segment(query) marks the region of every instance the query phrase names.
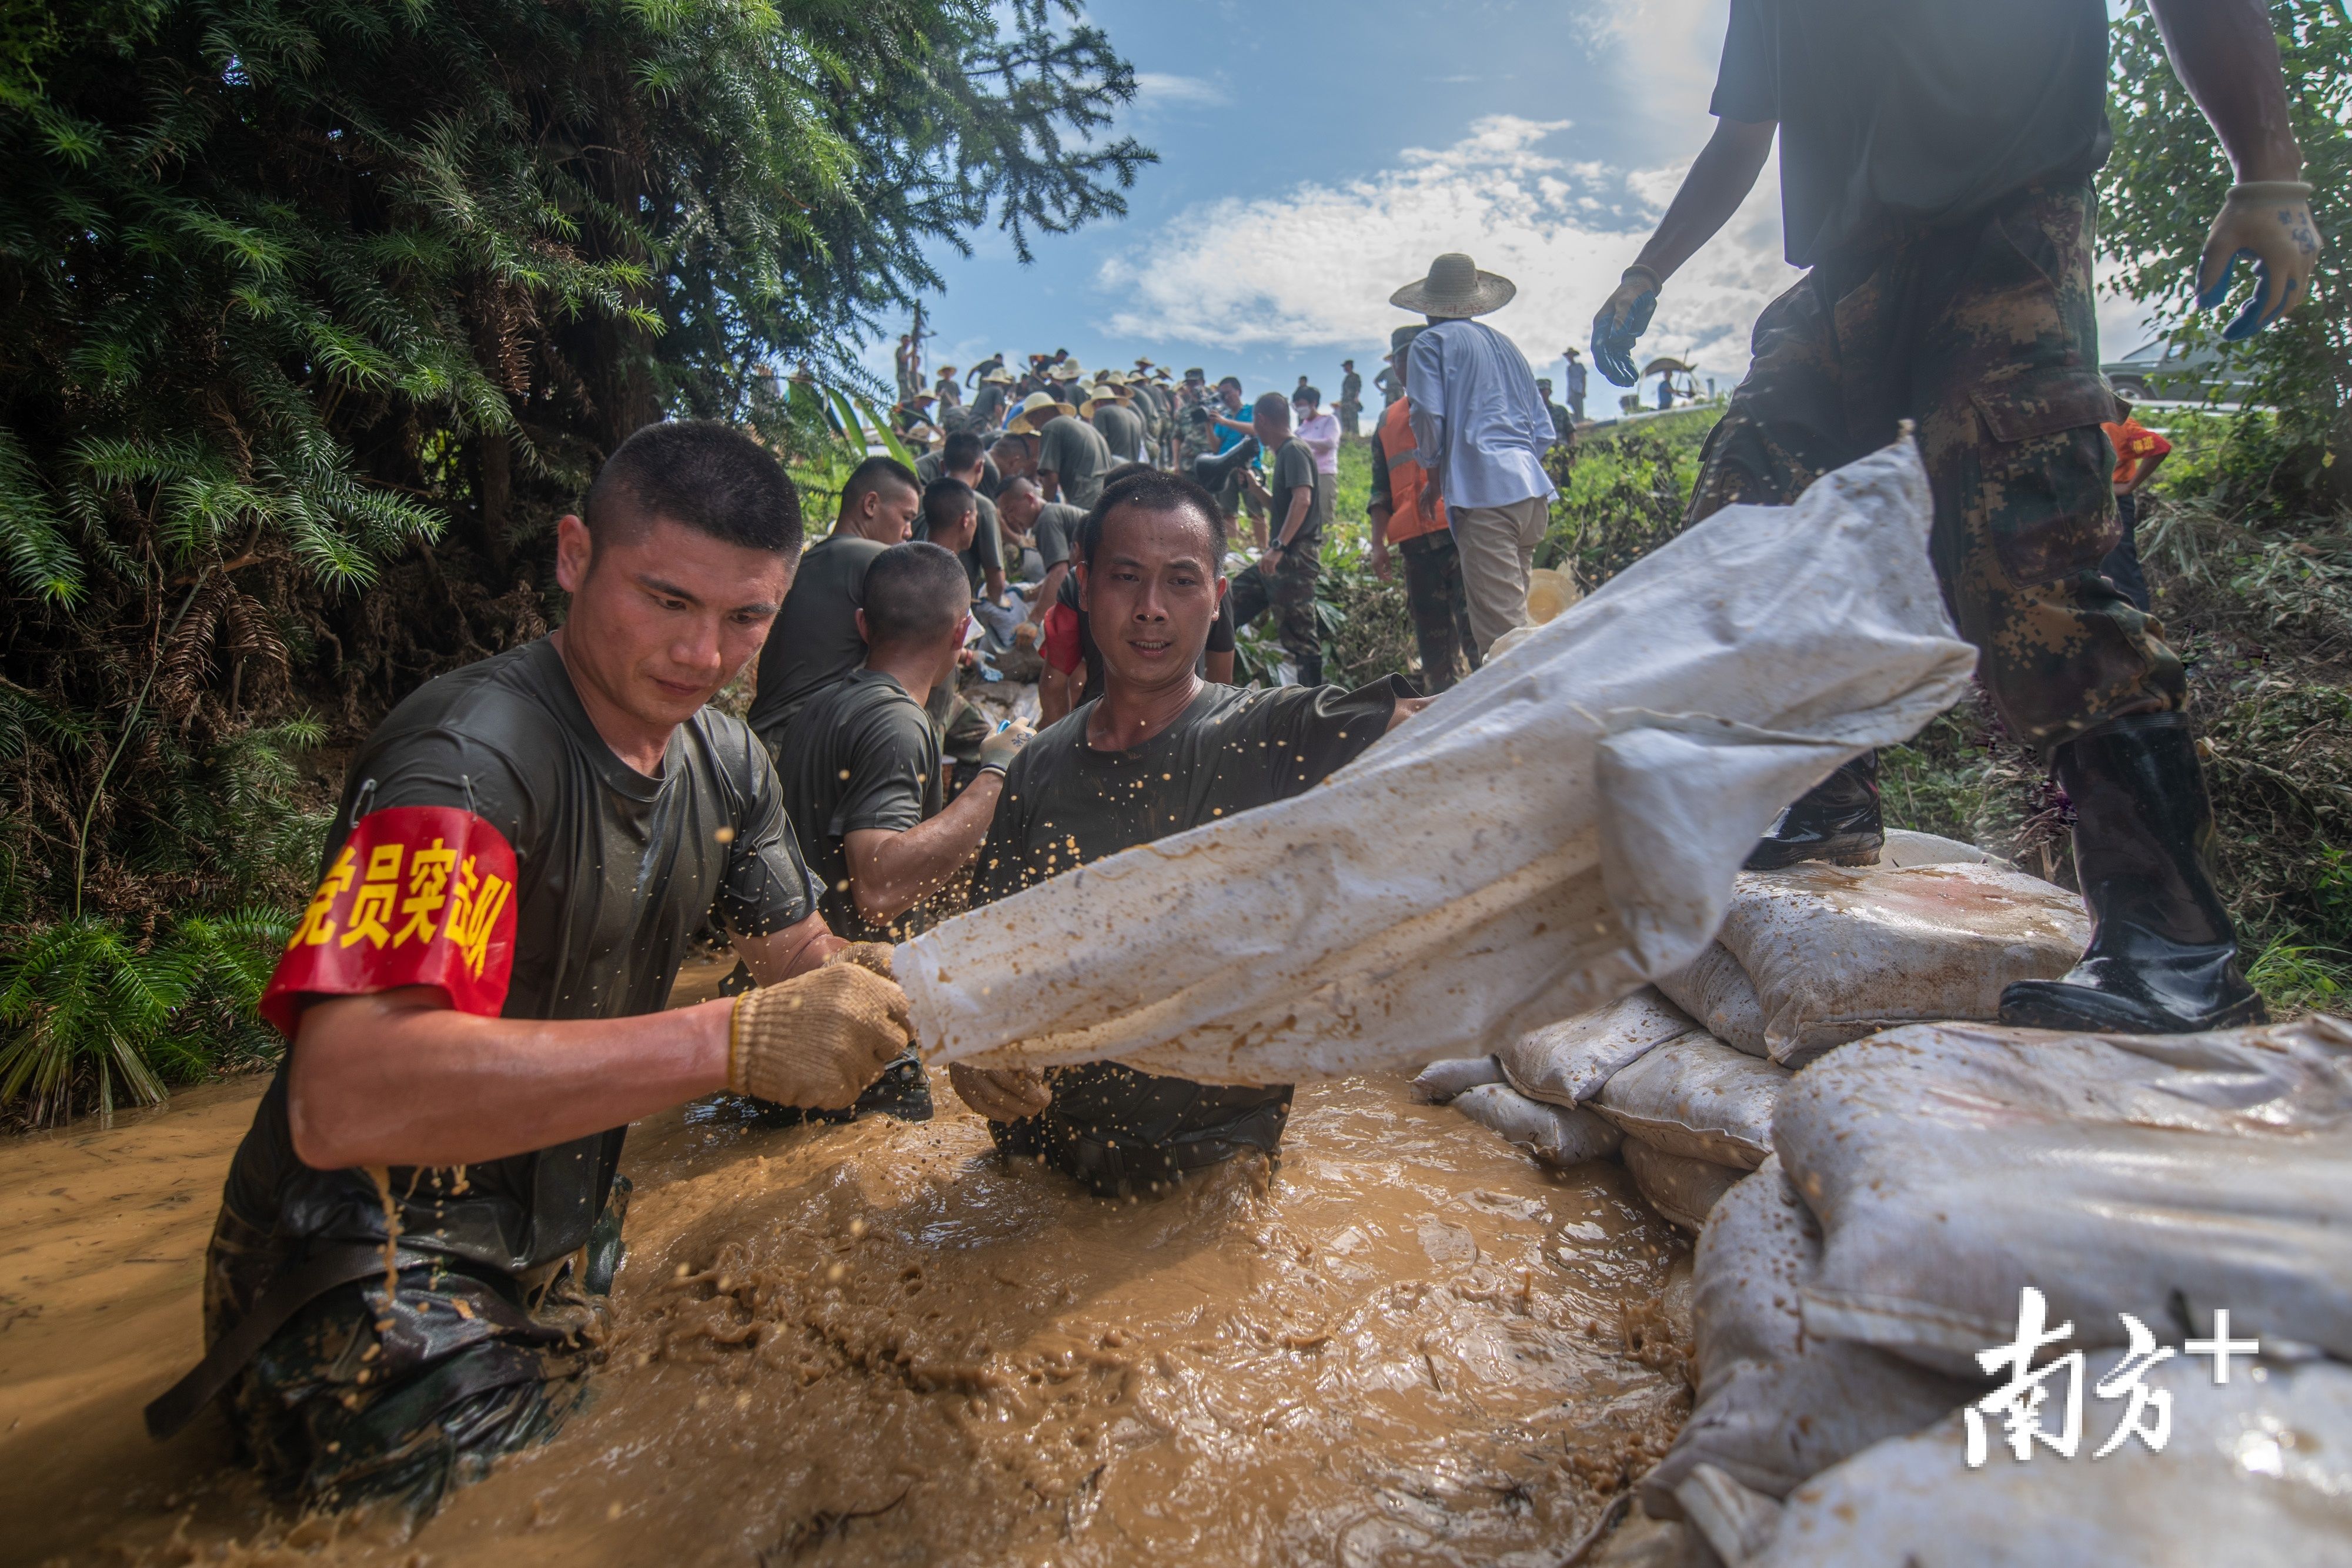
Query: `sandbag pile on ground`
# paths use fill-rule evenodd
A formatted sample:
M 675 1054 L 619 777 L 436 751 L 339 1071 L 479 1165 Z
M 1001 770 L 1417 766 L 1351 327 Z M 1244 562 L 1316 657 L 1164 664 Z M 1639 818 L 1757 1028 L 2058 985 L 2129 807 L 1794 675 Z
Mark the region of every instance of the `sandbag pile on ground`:
M 1904 835 L 1912 841 L 1876 865 L 1854 870 L 1814 862 L 1778 872 L 1741 873 L 1717 941 L 1690 967 L 1660 979 L 1659 988 L 1728 1045 L 1786 1065 L 1798 1066 L 1833 1047 L 1908 1022 L 1994 1019 L 2002 989 L 2013 980 L 2058 977 L 2075 963 L 2090 935 L 2080 897 L 1953 843 L 1949 859 L 1930 860 L 1926 835 Z
M 2352 1536 L 2352 1253 L 2343 1175 L 2352 1168 L 2352 1026 L 2324 1017 L 2289 1025 L 2179 1037 L 2075 1036 L 1962 1024 L 1912 1026 L 1846 1046 L 1792 1077 L 1774 1113 L 1774 1157 L 1717 1205 L 1694 1257 L 1696 1402 L 1691 1420 L 1642 1490 L 1645 1512 L 1682 1519 L 1729 1564 L 2335 1563 Z M 1992 1389 L 1976 1355 L 2016 1338 L 2021 1291 L 2043 1291 L 2050 1322 L 2073 1327 L 2062 1350 L 2087 1353 L 2082 1452 L 2013 1460 L 1993 1414 L 1989 1463 L 1968 1469 L 1958 1409 Z M 2094 1461 L 2126 1406 L 2092 1396 L 2127 1343 L 2129 1312 L 2168 1346 L 2211 1332 L 2222 1308 L 2232 1337 L 2259 1340 L 2268 1358 L 2217 1387 L 2210 1364 L 2176 1354 L 2144 1378 L 2172 1400 L 2170 1437 L 2159 1455 L 2135 1438 Z M 2045 1425 L 2062 1426 L 2060 1384 Z
M 1207 1082 L 1286 1082 L 1489 1052 L 1526 1030 L 1609 1001 L 1696 958 L 1722 918 L 1737 869 L 1776 811 L 1860 749 L 1904 739 L 1964 693 L 1976 652 L 1954 634 L 1927 549 L 1932 502 L 1914 444 L 1907 439 L 1822 477 L 1791 507 L 1729 507 L 1688 529 L 1436 700 L 1318 789 L 1109 857 L 949 921 L 899 946 L 895 961 L 927 1059 L 1036 1066 L 1108 1059 Z

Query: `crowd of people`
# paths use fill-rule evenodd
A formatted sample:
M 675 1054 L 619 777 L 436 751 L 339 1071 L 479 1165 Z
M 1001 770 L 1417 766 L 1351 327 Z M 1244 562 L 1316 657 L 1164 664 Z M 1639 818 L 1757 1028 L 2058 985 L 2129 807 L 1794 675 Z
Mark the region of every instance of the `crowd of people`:
M 1424 681 L 1325 685 L 1312 604 L 1340 440 L 1361 423 L 1361 383 L 1349 364 L 1330 413 L 1312 384 L 1261 392 L 1150 365 L 1086 374 L 1065 353 L 990 361 L 907 392 L 897 418 L 927 449 L 915 465 L 874 455 L 850 475 L 824 536 L 804 549 L 800 493 L 766 447 L 722 423 L 655 423 L 612 452 L 556 542 L 569 612 L 560 631 L 424 685 L 352 755 L 315 894 L 262 1003 L 293 1043 L 231 1171 L 206 1269 L 207 1359 L 150 1414 L 159 1431 L 217 1397 L 262 1468 L 319 1505 L 386 1493 L 428 1498 L 561 1419 L 594 1351 L 584 1313 L 610 1284 L 627 1194 L 618 1156 L 630 1121 L 722 1090 L 785 1108 L 927 1105 L 891 943 L 929 900 L 964 876 L 982 906 L 1109 854 L 1305 791 L 1361 753 L 1525 625 L 1531 559 L 1555 487 L 1544 460 L 1585 393 L 1572 357 L 1563 412 L 1509 340 L 1481 319 L 1513 297 L 1511 282 L 1450 254 L 1402 289 L 1371 438 L 1373 567 L 1402 563 Z M 2260 1018 L 2202 855 L 2212 831 L 2179 657 L 2100 561 L 2118 543 L 2114 402 L 2095 370 L 2089 175 L 2105 153 L 2104 8 L 1999 2 L 2000 24 L 1937 30 L 1937 57 L 1904 58 L 1952 89 L 1887 100 L 1874 138 L 1846 134 L 1853 85 L 1896 74 L 1854 51 L 1914 48 L 1912 35 L 1772 25 L 1780 8 L 1734 0 L 1711 141 L 1593 328 L 1593 362 L 1620 387 L 1667 281 L 1740 204 L 1779 137 L 1790 259 L 1811 269 L 1758 324 L 1754 367 L 1706 444 L 1692 517 L 1734 503 L 1781 503 L 1915 422 L 1934 490 L 1934 562 L 2010 736 L 2049 755 L 2078 813 L 2077 859 L 2096 935 L 2074 974 L 2012 987 L 2003 1018 L 2055 1028 L 2174 1033 Z M 1290 1091 L 1192 1083 L 1106 1062 L 1059 1071 L 950 1069 L 953 1086 L 1003 1147 L 1107 1193 L 1140 1196 L 1282 1138 Z M 2158 0 L 2178 62 L 2240 172 L 2202 280 L 2219 289 L 2236 254 L 2266 269 L 2249 331 L 2294 304 L 2316 246 L 2264 12 Z M 1753 863 L 1868 858 L 1880 840 L 1874 759 L 1861 758 L 1789 808 Z M 960 671 L 1024 648 L 1043 655 L 1041 733 L 988 720 L 957 693 Z M 740 995 L 665 1008 L 689 946 L 715 924 L 742 965 Z M 1236 628 L 1271 612 L 1297 684 L 1230 685 Z M 746 722 L 708 705 L 753 659 L 759 689 Z M 1990 115 L 2011 134 L 1963 136 L 1949 116 Z

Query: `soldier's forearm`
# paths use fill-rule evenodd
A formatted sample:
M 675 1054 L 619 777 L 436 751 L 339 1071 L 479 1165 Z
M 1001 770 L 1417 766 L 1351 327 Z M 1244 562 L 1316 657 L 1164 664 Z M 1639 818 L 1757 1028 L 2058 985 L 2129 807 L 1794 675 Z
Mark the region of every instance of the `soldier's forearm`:
M 1777 125 L 1773 122 L 1751 123 L 1723 120 L 1693 163 L 1657 228 L 1635 261 L 1662 282 L 1680 267 L 1724 226 L 1749 193 L 1770 152 Z
M 727 1086 L 731 999 L 630 1018 L 553 1021 L 485 1017 L 452 1010 L 436 988 L 412 988 L 317 1001 L 302 1015 L 288 1073 L 289 1121 L 297 1156 L 312 1168 L 478 1164 L 598 1133 Z
M 2175 72 L 2211 123 L 2241 182 L 2300 180 L 2304 164 L 2293 129 L 2270 7 L 2262 0 L 2150 0 Z

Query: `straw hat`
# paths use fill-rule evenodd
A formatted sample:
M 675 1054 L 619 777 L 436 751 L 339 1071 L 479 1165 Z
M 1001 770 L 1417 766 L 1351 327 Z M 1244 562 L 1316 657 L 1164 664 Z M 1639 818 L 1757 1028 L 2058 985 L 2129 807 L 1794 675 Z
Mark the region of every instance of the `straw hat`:
M 1006 429 L 1011 434 L 1034 434 L 1055 416 L 1076 416 L 1076 410 L 1072 404 L 1058 400 L 1050 393 L 1041 391 L 1030 394 L 1022 403 L 1013 417 L 1007 423 Z
M 1074 382 L 1079 379 L 1083 372 L 1076 362 L 1067 361 L 1048 367 L 1046 373 L 1049 379 L 1064 382 Z
M 1129 376 L 1114 368 L 1098 371 L 1094 381 L 1097 386 L 1117 389 L 1123 392 L 1131 383 Z
M 1014 385 L 1015 378 L 1005 369 L 1000 366 L 981 377 L 982 384 Z
M 1451 253 L 1435 257 L 1425 277 L 1399 288 L 1390 298 L 1395 307 L 1442 319 L 1459 319 L 1487 314 L 1508 303 L 1516 295 L 1516 286 L 1504 277 L 1477 269 L 1469 255 Z

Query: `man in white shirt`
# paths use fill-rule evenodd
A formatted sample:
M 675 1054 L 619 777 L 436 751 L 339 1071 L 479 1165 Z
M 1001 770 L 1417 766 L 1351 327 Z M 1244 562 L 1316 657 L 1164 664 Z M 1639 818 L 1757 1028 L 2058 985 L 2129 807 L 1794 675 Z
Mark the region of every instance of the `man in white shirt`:
M 1460 559 L 1474 639 L 1482 656 L 1504 633 L 1528 622 L 1526 604 L 1534 549 L 1546 530 L 1554 487 L 1541 462 L 1554 437 L 1552 421 L 1527 360 L 1509 340 L 1474 318 L 1497 310 L 1517 293 L 1509 280 L 1477 269 L 1469 256 L 1451 254 L 1436 257 L 1427 277 L 1395 291 L 1391 304 L 1423 314 L 1431 326 L 1415 339 L 1408 354 L 1406 379 L 1418 461 L 1436 483 L 1423 489 L 1420 506 L 1431 515 L 1442 492 Z

